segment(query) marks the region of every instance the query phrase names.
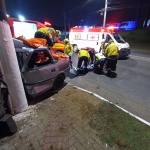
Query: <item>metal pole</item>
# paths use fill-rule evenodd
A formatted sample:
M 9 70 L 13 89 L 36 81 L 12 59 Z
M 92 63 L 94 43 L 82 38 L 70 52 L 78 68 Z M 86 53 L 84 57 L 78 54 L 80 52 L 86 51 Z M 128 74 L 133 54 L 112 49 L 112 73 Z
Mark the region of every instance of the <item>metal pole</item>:
M 103 27 L 105 27 L 106 23 L 106 19 L 107 7 L 107 0 L 105 0 L 105 5 L 104 14 Z

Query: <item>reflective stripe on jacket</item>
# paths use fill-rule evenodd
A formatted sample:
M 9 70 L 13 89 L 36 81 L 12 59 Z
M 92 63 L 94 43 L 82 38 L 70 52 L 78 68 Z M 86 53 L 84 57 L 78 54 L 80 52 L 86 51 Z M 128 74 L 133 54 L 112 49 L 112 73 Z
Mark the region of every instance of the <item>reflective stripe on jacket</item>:
M 101 49 L 103 54 L 104 54 L 106 49 L 108 45 L 108 43 L 105 43 L 101 45 Z
M 90 58 L 89 52 L 87 50 L 81 49 L 78 53 L 78 58 L 85 56 L 89 58 Z
M 118 56 L 118 46 L 113 42 L 109 45 L 108 46 L 105 51 L 105 56 L 109 57 L 112 56 Z

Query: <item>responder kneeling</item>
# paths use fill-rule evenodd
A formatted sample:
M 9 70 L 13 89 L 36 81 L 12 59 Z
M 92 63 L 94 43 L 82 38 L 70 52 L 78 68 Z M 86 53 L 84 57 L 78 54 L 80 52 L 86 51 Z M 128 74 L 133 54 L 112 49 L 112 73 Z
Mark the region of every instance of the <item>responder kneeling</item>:
M 98 52 L 100 53 L 95 53 L 95 60 L 93 70 L 94 73 L 98 74 L 102 74 L 103 72 L 104 65 L 106 61 L 106 58 L 102 53 Z
M 107 70 L 107 76 L 114 78 L 117 77 L 116 70 L 117 61 L 119 53 L 118 51 L 118 47 L 114 42 L 113 40 L 109 40 L 109 44 L 106 49 L 104 53 L 105 57 L 106 55 Z
M 77 75 L 82 74 L 86 74 L 88 72 L 87 67 L 89 60 L 90 56 L 89 52 L 85 49 L 84 48 L 82 49 L 78 52 L 78 58 L 77 71 Z M 83 73 L 81 73 L 82 69 L 81 67 L 83 62 L 84 62 Z

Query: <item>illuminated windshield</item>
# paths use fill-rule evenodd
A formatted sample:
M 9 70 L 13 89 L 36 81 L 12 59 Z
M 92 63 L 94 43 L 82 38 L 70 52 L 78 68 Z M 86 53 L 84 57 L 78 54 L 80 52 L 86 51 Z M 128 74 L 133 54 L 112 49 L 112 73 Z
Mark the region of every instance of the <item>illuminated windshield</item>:
M 117 33 L 112 33 L 113 36 L 118 43 L 125 43 L 124 39 Z

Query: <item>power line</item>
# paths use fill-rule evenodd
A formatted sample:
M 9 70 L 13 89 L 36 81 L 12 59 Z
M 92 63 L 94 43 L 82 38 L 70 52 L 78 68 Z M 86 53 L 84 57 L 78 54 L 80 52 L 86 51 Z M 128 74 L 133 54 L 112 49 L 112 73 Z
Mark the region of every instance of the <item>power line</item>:
M 150 7 L 149 5 L 145 5 L 141 6 L 137 5 L 132 5 L 128 6 L 119 6 L 107 7 L 108 12 L 109 10 L 113 10 L 124 9 L 129 9 L 141 7 Z M 101 9 L 95 12 L 97 12 L 97 13 L 105 11 L 105 8 L 103 8 Z

